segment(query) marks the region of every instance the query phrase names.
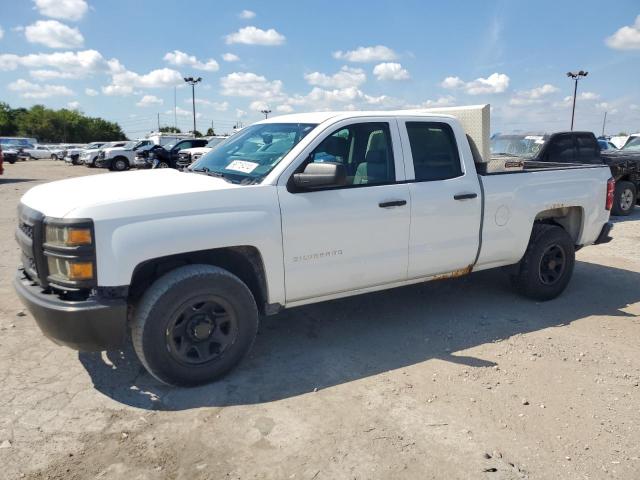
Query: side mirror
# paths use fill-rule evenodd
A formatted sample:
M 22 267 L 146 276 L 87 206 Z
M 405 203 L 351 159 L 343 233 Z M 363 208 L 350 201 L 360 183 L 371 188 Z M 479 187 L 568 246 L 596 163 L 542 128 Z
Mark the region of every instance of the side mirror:
M 324 162 L 322 163 L 309 163 L 302 173 L 294 174 L 293 181 L 295 186 L 302 189 L 310 189 L 322 187 L 328 187 L 341 186 L 346 184 L 346 170 L 343 164 L 332 162 Z

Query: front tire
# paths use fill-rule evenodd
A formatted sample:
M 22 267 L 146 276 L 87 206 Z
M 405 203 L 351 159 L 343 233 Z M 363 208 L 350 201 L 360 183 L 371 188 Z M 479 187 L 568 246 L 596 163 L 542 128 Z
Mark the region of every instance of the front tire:
M 616 182 L 614 197 L 614 203 L 612 209 L 612 214 L 618 216 L 628 216 L 633 211 L 636 201 L 637 192 L 634 183 L 627 181 Z
M 522 259 L 518 265 L 518 270 L 516 274 L 511 276 L 512 285 L 520 294 L 536 300 L 545 301 L 553 299 L 560 295 L 566 288 L 571 278 L 575 262 L 575 247 L 572 237 L 562 228 L 556 225 L 536 224 L 533 228 L 528 247 Z
M 117 158 L 112 161 L 112 170 L 117 171 L 123 171 L 128 169 L 128 163 L 125 159 L 119 158 Z
M 51 156 L 51 160 L 56 161 L 58 160 L 58 156 L 56 154 L 52 154 Z
M 193 386 L 208 383 L 226 374 L 239 362 L 250 349 L 257 334 L 259 320 L 255 299 L 247 286 L 238 277 L 221 268 L 208 265 L 188 265 L 171 271 L 155 281 L 145 293 L 136 308 L 132 326 L 133 345 L 139 359 L 152 376 L 166 384 L 178 386 Z

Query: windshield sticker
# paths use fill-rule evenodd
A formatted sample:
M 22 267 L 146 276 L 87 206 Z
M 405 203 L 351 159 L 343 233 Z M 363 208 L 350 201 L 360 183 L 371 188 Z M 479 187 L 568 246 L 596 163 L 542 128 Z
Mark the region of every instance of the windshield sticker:
M 232 170 L 244 173 L 251 173 L 260 164 L 252 162 L 240 160 L 234 160 L 224 168 L 228 170 Z

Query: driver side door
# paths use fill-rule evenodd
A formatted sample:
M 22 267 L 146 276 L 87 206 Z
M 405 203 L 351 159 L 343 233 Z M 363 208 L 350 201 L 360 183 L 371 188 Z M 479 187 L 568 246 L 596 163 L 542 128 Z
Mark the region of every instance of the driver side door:
M 364 121 L 343 121 L 328 134 L 312 143 L 293 171 L 285 172 L 278 185 L 282 224 L 286 296 L 287 304 L 325 296 L 338 296 L 342 293 L 401 281 L 407 278 L 410 202 L 409 189 L 405 182 L 403 160 L 396 120 L 371 118 Z M 302 172 L 309 162 L 340 162 L 347 172 L 347 184 L 311 189 L 297 189 L 292 180 L 293 174 Z

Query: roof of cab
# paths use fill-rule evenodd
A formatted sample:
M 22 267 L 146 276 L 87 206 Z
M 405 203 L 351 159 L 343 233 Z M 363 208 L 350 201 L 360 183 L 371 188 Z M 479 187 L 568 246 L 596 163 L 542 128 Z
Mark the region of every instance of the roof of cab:
M 378 116 L 414 116 L 437 117 L 453 117 L 450 115 L 438 112 L 430 112 L 422 110 L 397 110 L 393 111 L 342 111 L 324 112 L 326 111 L 303 113 L 299 113 L 276 116 L 256 123 L 298 123 L 319 124 L 331 119 L 338 120 L 344 118 L 352 118 Z

